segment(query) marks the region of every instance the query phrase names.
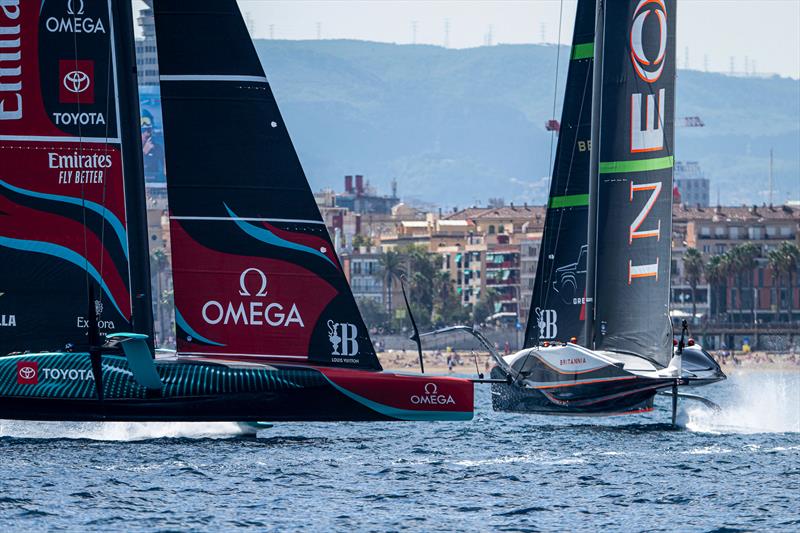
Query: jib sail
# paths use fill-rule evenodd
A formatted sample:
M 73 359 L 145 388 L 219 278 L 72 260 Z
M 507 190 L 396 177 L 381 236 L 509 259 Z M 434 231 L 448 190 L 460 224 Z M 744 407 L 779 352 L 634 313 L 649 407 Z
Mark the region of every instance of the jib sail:
M 67 1 L 43 2 L 4 0 L 0 5 L 0 354 L 63 348 L 65 344 L 86 342 L 89 283 L 93 284 L 101 332 L 136 331 L 150 335 L 152 331 L 143 185 L 141 177 L 137 99 L 133 58 L 132 19 L 128 3 L 105 1 Z
M 635 353 L 666 366 L 672 355 L 672 331 L 668 313 L 670 273 L 672 179 L 674 146 L 675 38 L 676 0 L 642 0 L 605 3 L 605 13 L 598 11 L 603 25 L 601 99 L 599 130 L 599 157 L 596 186 L 591 193 L 597 209 L 595 243 L 590 242 L 590 258 L 596 254 L 593 337 L 595 348 Z
M 179 353 L 212 356 L 257 356 L 348 367 L 380 369 L 377 357 L 345 277 L 236 2 L 232 0 L 161 1 L 154 3 L 164 123 L 178 348 Z
M 540 341 L 569 340 L 574 337 L 582 344 L 584 337 L 585 299 L 588 221 L 589 167 L 591 117 L 592 79 L 595 19 L 595 0 L 580 0 L 578 4 L 560 128 L 543 236 L 525 339 L 525 347 L 536 346 Z

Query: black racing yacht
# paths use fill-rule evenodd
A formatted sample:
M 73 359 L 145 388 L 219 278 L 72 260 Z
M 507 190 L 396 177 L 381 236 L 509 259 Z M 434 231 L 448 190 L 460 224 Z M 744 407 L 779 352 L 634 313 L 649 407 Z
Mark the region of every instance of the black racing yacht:
M 672 185 L 674 156 L 675 49 L 676 0 L 579 0 L 564 102 L 543 237 L 523 350 L 505 357 L 496 356 L 497 364 L 492 370 L 493 404 L 495 410 L 562 415 L 617 415 L 652 410 L 656 393 L 667 390 L 676 402 L 679 388 L 703 385 L 726 379 L 719 366 L 705 350 L 682 333 L 676 342 L 669 314 Z
M 0 418 L 43 420 L 230 421 L 469 420 L 473 413 L 473 384 L 466 379 L 384 373 L 235 0 L 158 0 L 154 6 L 163 111 L 178 352 L 155 358 L 143 171 L 131 0 L 57 1 L 3 0 L 0 4 L 0 376 Z

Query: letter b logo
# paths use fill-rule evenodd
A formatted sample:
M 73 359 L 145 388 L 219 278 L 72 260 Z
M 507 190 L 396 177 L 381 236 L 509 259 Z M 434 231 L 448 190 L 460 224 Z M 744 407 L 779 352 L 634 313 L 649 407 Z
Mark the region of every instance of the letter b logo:
M 355 325 L 347 323 L 340 324 L 341 330 L 341 351 L 342 355 L 349 356 L 358 355 L 359 347 L 357 340 L 357 329 Z
M 558 333 L 557 320 L 557 314 L 556 310 L 548 309 L 544 310 L 537 308 L 536 313 L 538 319 L 537 323 L 539 330 L 539 335 L 541 339 L 547 340 L 556 338 Z

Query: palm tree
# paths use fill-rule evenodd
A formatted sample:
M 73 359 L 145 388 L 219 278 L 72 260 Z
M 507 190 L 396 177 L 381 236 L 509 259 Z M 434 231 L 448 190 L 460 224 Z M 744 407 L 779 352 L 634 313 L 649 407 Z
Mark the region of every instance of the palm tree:
M 775 249 L 770 250 L 767 255 L 768 264 L 771 272 L 772 284 L 777 296 L 777 304 L 776 315 L 780 321 L 781 311 L 781 291 L 783 284 L 783 276 L 786 266 L 786 258 L 779 247 Z
M 713 313 L 718 316 L 726 306 L 725 304 L 726 298 L 728 277 L 730 272 L 730 264 L 728 254 L 722 254 L 710 257 L 705 268 L 705 274 L 707 280 L 711 286 L 711 290 L 714 303 L 710 307 Z
M 391 314 L 393 309 L 392 305 L 393 285 L 395 280 L 399 280 L 405 271 L 403 267 L 403 258 L 401 253 L 393 250 L 389 250 L 380 256 L 380 263 L 383 274 L 383 283 L 386 294 L 386 311 Z
M 788 276 L 789 285 L 788 290 L 787 308 L 789 317 L 789 324 L 793 321 L 794 280 L 794 276 L 800 266 L 800 247 L 792 242 L 784 241 L 778 248 L 784 257 L 784 271 Z
M 691 288 L 692 308 L 692 320 L 696 315 L 696 296 L 697 286 L 703 274 L 704 268 L 704 263 L 702 255 L 696 248 L 688 248 L 683 256 L 684 272 L 686 278 Z
M 753 287 L 753 272 L 757 265 L 757 259 L 761 254 L 761 247 L 753 243 L 743 243 L 735 247 L 731 250 L 734 272 L 738 276 L 740 290 L 739 307 L 740 312 L 742 309 L 743 298 L 741 296 L 746 290 Z M 754 295 L 750 294 L 752 322 L 755 323 L 755 306 L 756 304 Z

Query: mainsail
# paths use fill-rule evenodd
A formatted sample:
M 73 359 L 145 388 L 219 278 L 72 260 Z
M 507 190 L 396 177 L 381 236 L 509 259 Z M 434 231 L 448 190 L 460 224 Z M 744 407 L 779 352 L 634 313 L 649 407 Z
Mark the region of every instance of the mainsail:
M 587 257 L 589 171 L 593 55 L 595 16 L 595 0 L 580 0 L 578 4 L 560 128 L 543 236 L 525 339 L 526 348 L 545 340 L 568 340 L 574 336 L 582 344 L 584 336 L 586 263 Z
M 41 2 L 8 0 L 0 2 L 0 238 L 0 356 L 10 352 L 58 349 L 69 343 L 85 343 L 88 326 L 89 284 L 93 284 L 99 325 L 102 332 L 131 331 L 152 334 L 148 260 L 136 87 L 132 40 L 132 18 L 128 2 L 76 1 Z
M 589 245 L 590 278 L 594 264 L 594 318 L 589 339 L 594 348 L 633 353 L 667 366 L 672 354 L 672 331 L 668 313 L 670 274 L 672 174 L 673 169 L 675 76 L 675 34 L 676 0 L 607 1 L 598 12 L 598 23 L 603 25 L 602 52 L 599 56 L 601 106 L 595 147 L 599 159 L 590 199 L 597 211 L 596 232 L 590 232 Z
M 346 279 L 235 0 L 159 0 L 154 6 L 164 122 L 178 351 L 182 354 L 212 356 L 254 356 L 353 368 L 380 369 L 374 349 Z

